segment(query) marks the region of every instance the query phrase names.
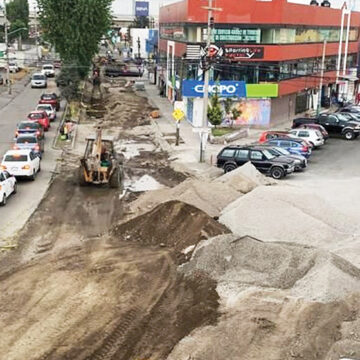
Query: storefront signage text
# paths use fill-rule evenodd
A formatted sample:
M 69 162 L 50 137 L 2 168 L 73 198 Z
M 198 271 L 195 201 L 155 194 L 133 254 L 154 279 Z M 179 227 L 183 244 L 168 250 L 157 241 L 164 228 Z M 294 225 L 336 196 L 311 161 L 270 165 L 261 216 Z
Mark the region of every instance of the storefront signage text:
M 217 82 L 211 81 L 209 84 L 209 95 L 213 94 L 218 93 L 219 97 L 246 97 L 246 89 L 245 82 L 241 81 L 223 81 Z M 183 80 L 183 96 L 188 97 L 203 97 L 204 89 L 204 82 L 196 80 Z

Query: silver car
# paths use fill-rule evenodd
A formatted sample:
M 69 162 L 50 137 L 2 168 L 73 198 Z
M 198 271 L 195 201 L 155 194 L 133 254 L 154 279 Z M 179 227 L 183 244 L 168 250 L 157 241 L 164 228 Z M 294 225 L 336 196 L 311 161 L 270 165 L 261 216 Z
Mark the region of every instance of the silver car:
M 35 73 L 32 75 L 31 82 L 31 88 L 47 88 L 47 78 L 44 74 L 40 73 Z

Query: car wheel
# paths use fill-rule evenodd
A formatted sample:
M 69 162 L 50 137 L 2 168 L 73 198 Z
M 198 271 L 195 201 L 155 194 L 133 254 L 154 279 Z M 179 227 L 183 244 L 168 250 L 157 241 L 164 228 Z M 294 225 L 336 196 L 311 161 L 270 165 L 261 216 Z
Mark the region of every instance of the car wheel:
M 345 139 L 348 140 L 353 140 L 354 138 L 355 137 L 353 132 L 351 131 L 346 131 L 344 134 Z
M 7 202 L 7 199 L 5 194 L 4 193 L 2 201 L 0 202 L 0 206 L 5 206 Z
M 227 173 L 236 169 L 236 166 L 233 164 L 229 164 L 225 165 L 224 169 L 224 173 Z
M 310 142 L 311 146 L 315 149 L 316 148 L 314 143 L 312 142 Z
M 39 163 L 38 173 L 41 172 L 41 165 Z
M 35 170 L 34 170 L 32 175 L 29 177 L 31 181 L 34 181 L 35 179 Z
M 13 190 L 13 194 L 16 194 L 17 192 L 17 183 L 15 183 L 14 186 Z
M 285 172 L 284 171 L 281 167 L 276 166 L 272 168 L 270 173 L 273 178 L 278 180 L 279 179 L 280 179 L 285 176 Z

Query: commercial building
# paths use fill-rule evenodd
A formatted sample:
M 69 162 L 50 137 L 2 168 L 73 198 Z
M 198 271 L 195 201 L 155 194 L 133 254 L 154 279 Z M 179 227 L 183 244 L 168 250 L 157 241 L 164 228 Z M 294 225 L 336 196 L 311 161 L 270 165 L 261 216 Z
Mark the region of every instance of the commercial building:
M 285 0 L 262 1 L 256 0 L 216 0 L 216 7 L 223 10 L 214 12 L 214 27 L 212 35 L 212 49 L 217 55 L 210 71 L 211 79 L 218 82 L 227 81 L 245 81 L 247 90 L 246 98 L 239 99 L 242 116 L 237 122 L 263 126 L 292 119 L 297 114 L 316 108 L 318 98 L 322 53 L 326 39 L 323 85 L 320 97 L 325 100 L 344 91 L 343 63 L 341 66 L 340 78 L 336 76 L 341 28 L 342 10 L 328 7 L 306 5 L 290 3 Z M 207 4 L 197 0 L 184 0 L 170 5 L 161 7 L 159 16 L 160 36 L 159 44 L 160 68 L 166 88 L 166 95 L 170 101 L 181 98 L 183 79 L 202 79 L 201 61 L 207 37 L 207 10 L 202 7 Z M 348 33 L 348 48 L 346 60 L 345 78 L 356 80 L 360 12 L 351 12 L 349 32 L 346 31 L 348 15 L 345 15 L 342 49 L 344 54 L 346 34 Z M 201 117 L 202 106 L 200 97 L 185 97 L 188 119 L 196 125 L 197 119 Z M 346 87 L 347 92 L 353 92 L 354 81 L 349 81 Z

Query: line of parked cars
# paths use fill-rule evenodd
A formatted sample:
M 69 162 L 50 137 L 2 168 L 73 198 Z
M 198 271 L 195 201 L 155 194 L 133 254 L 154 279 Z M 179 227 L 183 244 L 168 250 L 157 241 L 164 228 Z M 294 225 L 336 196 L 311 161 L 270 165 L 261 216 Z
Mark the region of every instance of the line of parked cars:
M 35 180 L 37 173 L 41 171 L 41 162 L 45 149 L 45 132 L 49 130 L 51 123 L 56 120 L 56 111 L 60 109 L 60 100 L 55 93 L 45 93 L 41 95 L 38 105 L 35 110 L 30 112 L 24 120 L 19 122 L 16 127 L 14 137 L 14 142 L 11 149 L 6 152 L 2 159 L 0 167 L 0 205 L 6 205 L 9 196 L 16 193 L 17 189 L 17 178 L 26 178 L 31 180 Z
M 233 145 L 223 148 L 217 156 L 217 167 L 222 168 L 224 172 L 228 172 L 250 161 L 259 171 L 276 179 L 280 179 L 291 173 L 304 170 L 307 166 L 308 162 L 313 150 L 323 146 L 329 136 L 342 137 L 347 140 L 354 140 L 360 135 L 360 106 L 352 105 L 339 109 L 337 112 L 325 114 L 312 118 L 297 118 L 293 120 L 292 129 L 288 131 L 264 131 L 259 138 L 258 143 L 244 146 Z

